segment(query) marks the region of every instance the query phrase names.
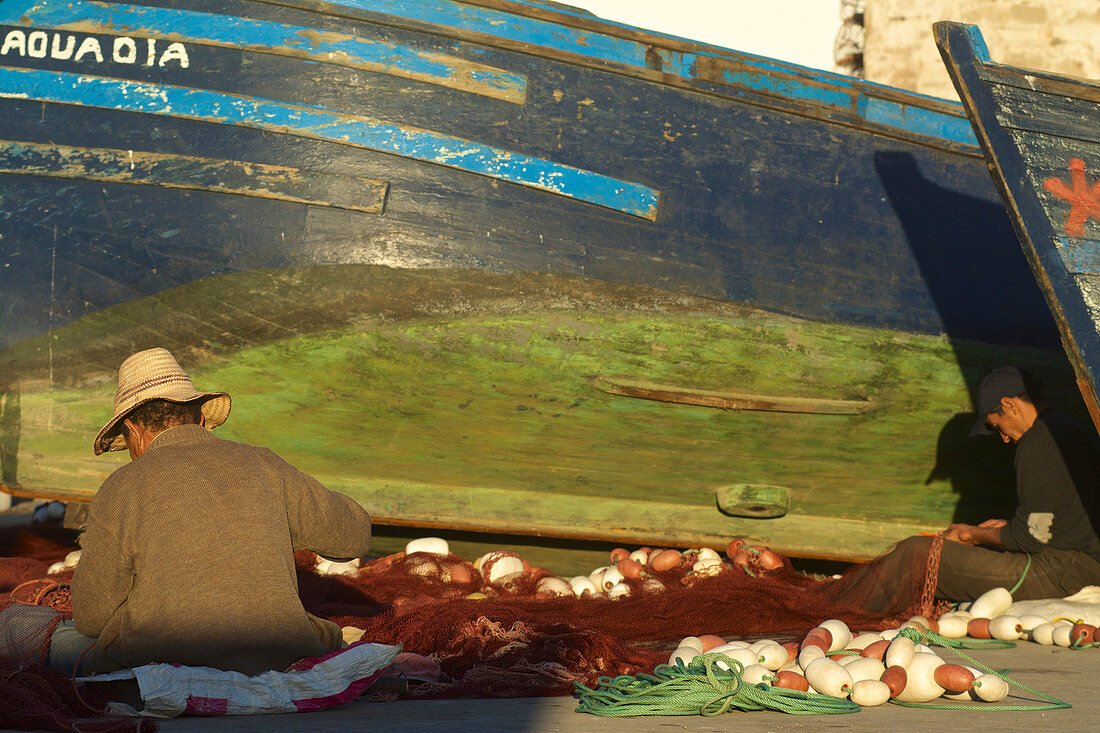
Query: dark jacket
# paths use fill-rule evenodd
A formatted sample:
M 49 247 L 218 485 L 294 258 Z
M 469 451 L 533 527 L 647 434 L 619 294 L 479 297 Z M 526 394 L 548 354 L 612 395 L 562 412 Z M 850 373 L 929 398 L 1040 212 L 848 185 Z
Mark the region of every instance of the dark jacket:
M 1093 436 L 1087 434 L 1080 424 L 1066 413 L 1054 408 L 1047 408 L 1041 412 L 1032 426 L 1019 440 L 1016 447 L 1015 465 L 1017 480 L 1017 508 L 1014 516 L 1001 531 L 1001 541 L 1008 550 L 1035 554 L 1048 546 L 1059 549 L 1082 551 L 1100 561 L 1100 544 L 1095 527 L 1097 497 L 1100 492 L 1100 465 Z

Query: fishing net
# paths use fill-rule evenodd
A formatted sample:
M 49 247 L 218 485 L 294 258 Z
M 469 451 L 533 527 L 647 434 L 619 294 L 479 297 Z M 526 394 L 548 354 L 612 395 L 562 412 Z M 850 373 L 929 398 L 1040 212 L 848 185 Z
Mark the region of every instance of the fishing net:
M 63 559 L 75 546 L 78 532 L 57 527 L 37 526 L 33 528 L 19 527 L 11 527 L 0 530 L 0 558 L 21 558 L 37 560 L 49 564 Z
M 300 595 L 310 611 L 340 623 L 366 629 L 365 637 L 381 643 L 402 644 L 406 650 L 436 658 L 449 682 L 416 687 L 412 693 L 421 696 L 517 696 L 570 694 L 575 681 L 592 685 L 600 677 L 651 670 L 656 663 L 665 661 L 678 640 L 689 635 L 716 634 L 729 638 L 798 638 L 825 618 L 839 618 L 856 630 L 889 629 L 916 614 L 934 617 L 940 613 L 932 597 L 936 579 L 927 575 L 939 545 L 928 538 L 916 538 L 872 561 L 851 569 L 838 578 L 819 580 L 795 570 L 787 560 L 769 571 L 757 564 L 743 567 L 728 563 L 694 571 L 695 554 L 686 552 L 675 567 L 624 581 L 631 591 L 620 598 L 555 596 L 539 590 L 539 581 L 551 574 L 537 567 L 497 582 L 487 582 L 492 565 L 476 568 L 458 556 L 396 555 L 365 563 L 354 576 L 324 577 L 309 575 L 310 554 L 300 553 Z
M 73 570 L 48 575 L 49 565 L 63 560 L 75 547 L 75 533 L 55 528 L 15 528 L 0 531 L 0 701 L 0 729 L 96 732 L 127 731 L 149 733 L 157 728 L 154 720 L 112 716 L 107 713 L 107 705 L 118 689 L 107 684 L 95 688 L 80 687 L 68 676 L 45 668 L 49 639 L 60 621 L 72 615 L 69 585 Z
M 838 577 L 820 579 L 797 571 L 784 557 L 765 564 L 757 554 L 738 565 L 727 561 L 699 569 L 695 551 L 680 552 L 675 566 L 621 581 L 627 590 L 619 597 L 556 595 L 542 582 L 550 572 L 523 564 L 521 570 L 502 574 L 498 569 L 519 559 L 506 551 L 487 558 L 477 566 L 457 555 L 398 554 L 366 561 L 346 575 L 321 575 L 316 570 L 318 558 L 310 552 L 296 553 L 300 596 L 306 609 L 315 615 L 364 630 L 364 640 L 396 645 L 439 662 L 440 680 L 411 685 L 408 697 L 502 697 L 571 695 L 577 681 L 592 687 L 600 677 L 636 674 L 666 661 L 677 641 L 687 635 L 716 634 L 726 637 L 796 640 L 825 618 L 838 618 L 859 631 L 893 628 L 917 613 L 933 618 L 940 614 L 932 595 L 940 541 L 921 537 L 907 540 L 875 560 L 853 567 Z M 12 602 L 12 590 L 31 594 L 49 606 L 47 585 L 59 579 L 53 575 L 39 587 L 41 565 L 25 564 L 25 558 L 0 558 L 0 575 L 24 573 L 0 586 L 0 607 Z M 40 562 L 63 557 L 69 546 Z M 16 727 L 0 714 L 0 726 Z M 64 601 L 53 605 L 64 613 Z
M 155 720 L 119 717 L 107 714 L 107 705 L 112 697 L 112 689 L 103 684 L 99 688 L 79 687 L 66 675 L 0 655 L 0 698 L 4 701 L 0 708 L 0 727 L 6 730 L 78 731 L 84 733 L 105 733 L 119 731 L 133 731 L 137 733 L 150 733 L 158 728 Z

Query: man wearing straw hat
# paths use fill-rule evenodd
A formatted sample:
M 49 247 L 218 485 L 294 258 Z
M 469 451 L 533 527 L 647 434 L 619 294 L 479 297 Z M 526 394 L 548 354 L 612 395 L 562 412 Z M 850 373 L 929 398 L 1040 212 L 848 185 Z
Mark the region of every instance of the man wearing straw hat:
M 368 514 L 350 498 L 331 491 L 267 450 L 216 438 L 209 432 L 224 422 L 230 413 L 230 396 L 224 392 L 198 392 L 170 352 L 156 347 L 133 355 L 121 364 L 113 415 L 94 440 L 95 454 L 128 448 L 132 461 L 116 470 L 102 485 L 91 504 L 82 543 L 82 554 L 71 584 L 73 620 L 52 635 L 49 666 L 71 671 L 78 660 L 84 673 L 163 662 L 215 667 L 250 674 L 285 668 L 298 658 L 325 654 L 342 646 L 341 628 L 307 613 L 299 600 L 293 552 L 305 548 L 330 559 L 347 560 L 366 553 L 371 532 Z

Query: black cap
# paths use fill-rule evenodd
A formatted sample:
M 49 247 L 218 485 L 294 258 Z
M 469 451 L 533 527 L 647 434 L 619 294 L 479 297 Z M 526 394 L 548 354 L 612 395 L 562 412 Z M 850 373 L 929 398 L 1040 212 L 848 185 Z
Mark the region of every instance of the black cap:
M 1007 397 L 1015 397 L 1028 392 L 1023 375 L 1017 367 L 1005 366 L 996 369 L 986 376 L 980 384 L 977 395 L 977 418 L 969 434 L 971 437 L 993 433 L 986 426 L 987 416 L 998 407 L 1002 398 Z

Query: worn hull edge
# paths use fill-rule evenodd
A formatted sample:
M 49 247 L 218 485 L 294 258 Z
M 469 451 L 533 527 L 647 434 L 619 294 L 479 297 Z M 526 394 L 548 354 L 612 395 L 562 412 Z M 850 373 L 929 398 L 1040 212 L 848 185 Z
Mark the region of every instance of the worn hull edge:
M 624 517 L 620 501 L 586 498 L 581 504 L 576 496 L 484 488 L 450 487 L 388 480 L 348 482 L 343 477 L 319 475 L 315 477 L 329 487 L 347 495 L 372 511 L 372 522 L 380 526 L 413 527 L 572 540 L 688 548 L 705 546 L 723 550 L 731 539 L 740 538 L 752 543 L 767 543 L 773 550 L 796 557 L 854 562 L 868 560 L 880 554 L 885 546 L 914 534 L 942 529 L 928 524 L 884 522 L 791 514 L 775 519 L 740 519 L 721 514 L 716 507 L 695 507 L 664 502 L 640 500 L 631 502 L 630 517 Z M 40 499 L 88 502 L 94 497 L 94 491 L 34 489 L 0 483 L 0 490 L 12 495 Z M 578 515 L 578 503 L 583 505 L 583 516 L 571 516 L 568 521 L 552 521 L 563 514 Z M 836 541 L 841 535 L 845 540 L 842 550 Z M 400 496 L 400 508 L 393 506 L 395 496 Z
M 253 0 L 274 5 L 311 9 L 320 13 L 434 32 L 529 53 L 558 56 L 571 63 L 592 64 L 642 76 L 658 83 L 688 85 L 698 91 L 740 97 L 744 102 L 773 106 L 805 115 L 979 156 L 971 126 L 957 103 L 774 60 L 675 38 L 590 17 L 541 12 L 517 3 L 483 2 L 481 6 L 451 2 L 424 4 L 403 2 L 331 4 L 303 1 Z M 189 36 L 186 31 L 169 33 L 164 38 L 185 38 L 193 42 L 288 54 L 271 43 L 281 32 L 295 38 L 302 32 L 267 24 L 249 25 L 249 19 L 223 20 L 229 16 L 210 15 L 204 23 L 201 13 L 120 5 L 65 4 L 52 0 L 26 0 L 31 4 L 0 16 L 0 20 L 49 30 L 101 25 L 112 33 L 132 32 L 150 37 L 167 33 L 161 20 L 172 19 L 172 27 L 194 28 L 207 35 Z M 525 92 L 525 82 L 491 70 L 466 71 L 463 67 L 443 60 L 444 70 L 422 71 L 434 61 L 409 52 L 402 63 L 357 61 L 374 64 L 382 71 L 460 88 L 518 103 Z M 252 40 L 236 44 L 207 30 L 210 26 L 227 23 Z M 327 56 L 336 63 L 362 58 L 362 49 L 349 54 L 342 44 Z M 321 38 L 307 32 L 310 44 L 322 43 Z M 468 76 L 478 81 L 477 85 L 461 80 Z
M 526 78 L 522 75 L 448 55 L 430 53 L 399 45 L 310 28 L 217 14 L 165 8 L 71 1 L 38 0 L 25 7 L 12 2 L 0 5 L 0 25 L 23 26 L 32 32 L 59 31 L 137 36 L 142 38 L 261 52 L 362 69 L 425 82 L 519 105 L 526 100 Z M 155 44 L 149 44 L 147 66 L 153 63 Z

